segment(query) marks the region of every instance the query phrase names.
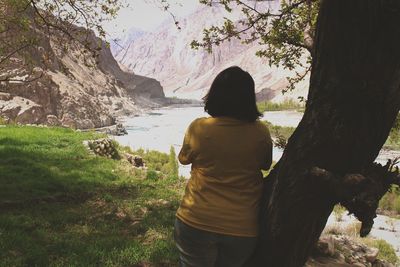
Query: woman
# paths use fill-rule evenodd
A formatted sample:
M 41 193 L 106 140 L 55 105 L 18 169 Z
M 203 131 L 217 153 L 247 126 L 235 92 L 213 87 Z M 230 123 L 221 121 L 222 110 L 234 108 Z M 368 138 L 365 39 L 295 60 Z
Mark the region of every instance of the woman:
M 175 230 L 175 240 L 180 253 L 180 260 L 181 266 L 196 266 L 207 267 L 218 266 L 227 267 L 242 266 L 251 255 L 255 247 L 258 233 L 258 216 L 259 204 L 262 192 L 263 177 L 261 171 L 269 169 L 272 162 L 272 141 L 267 127 L 257 119 L 261 116 L 256 106 L 254 82 L 250 74 L 235 66 L 226 69 L 217 75 L 208 93 L 204 98 L 205 110 L 211 117 L 197 119 L 192 122 L 185 135 L 183 145 L 178 157 L 181 164 L 191 164 L 191 177 L 188 182 L 184 196 L 176 215 Z

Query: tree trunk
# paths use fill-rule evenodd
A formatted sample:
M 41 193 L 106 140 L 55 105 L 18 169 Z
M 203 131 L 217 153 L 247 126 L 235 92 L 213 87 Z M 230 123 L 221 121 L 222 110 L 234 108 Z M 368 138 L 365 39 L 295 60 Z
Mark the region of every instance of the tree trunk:
M 400 0 L 323 0 L 318 18 L 309 94 L 304 116 L 296 130 L 289 140 L 281 159 L 268 177 L 265 187 L 261 213 L 261 238 L 255 258 L 258 266 L 287 267 L 303 266 L 320 235 L 335 204 L 340 202 L 344 205 L 362 221 L 361 236 L 369 233 L 379 200 L 387 190 L 397 174 L 390 171 L 392 166 L 382 166 L 373 163 L 388 136 L 392 125 L 399 111 L 400 101 Z

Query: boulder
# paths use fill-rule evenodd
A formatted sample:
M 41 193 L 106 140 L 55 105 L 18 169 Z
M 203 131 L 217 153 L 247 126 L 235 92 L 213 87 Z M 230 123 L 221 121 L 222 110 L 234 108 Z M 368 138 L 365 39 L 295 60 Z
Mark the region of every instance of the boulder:
M 315 252 L 313 253 L 329 256 L 334 256 L 335 252 L 335 241 L 332 237 L 328 236 L 324 236 L 326 237 L 322 237 L 317 243 L 316 247 L 315 248 Z
M 127 153 L 125 153 L 125 156 L 129 163 L 130 162 L 134 167 L 139 168 L 143 168 L 145 167 L 145 163 L 142 157 L 138 156 L 139 155 L 134 155 Z
M 59 120 L 57 116 L 53 115 L 47 115 L 47 118 L 46 125 L 51 126 L 59 126 L 61 125 L 61 121 Z
M 379 249 L 375 248 L 370 248 L 368 253 L 365 256 L 366 260 L 371 263 L 375 262 L 377 258 L 379 251 Z

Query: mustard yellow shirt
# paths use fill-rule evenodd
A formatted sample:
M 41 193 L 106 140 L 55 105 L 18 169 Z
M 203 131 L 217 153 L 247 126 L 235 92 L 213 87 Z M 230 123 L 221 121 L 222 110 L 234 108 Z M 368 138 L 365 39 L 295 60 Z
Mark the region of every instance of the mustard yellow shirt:
M 263 179 L 261 169 L 268 170 L 272 162 L 272 142 L 267 126 L 259 121 L 247 122 L 227 117 L 201 118 L 194 120 L 187 130 L 184 139 L 183 146 L 179 154 L 179 161 L 183 164 L 191 164 L 191 176 L 187 184 L 184 196 L 177 213 L 177 217 L 187 224 L 195 228 L 212 232 L 237 236 L 255 237 L 258 233 L 258 218 L 259 204 L 262 192 Z

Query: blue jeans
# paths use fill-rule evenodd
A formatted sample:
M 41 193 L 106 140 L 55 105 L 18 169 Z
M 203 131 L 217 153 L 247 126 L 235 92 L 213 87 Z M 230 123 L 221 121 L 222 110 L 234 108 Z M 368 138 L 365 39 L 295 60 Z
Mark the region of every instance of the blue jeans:
M 245 263 L 251 256 L 255 248 L 257 241 L 257 237 L 240 237 L 214 233 L 194 228 L 184 223 L 177 218 L 175 222 L 175 230 L 174 234 L 176 245 L 180 253 L 180 267 L 239 267 L 244 266 Z

